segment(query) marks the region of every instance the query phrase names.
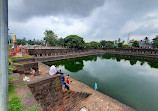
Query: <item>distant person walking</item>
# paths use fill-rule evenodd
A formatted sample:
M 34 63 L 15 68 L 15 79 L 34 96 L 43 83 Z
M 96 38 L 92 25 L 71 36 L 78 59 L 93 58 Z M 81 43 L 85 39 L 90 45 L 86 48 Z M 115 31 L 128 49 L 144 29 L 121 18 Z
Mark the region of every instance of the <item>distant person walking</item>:
M 95 84 L 94 89 L 97 90 L 97 82 L 95 82 Z
M 20 47 L 22 54 L 23 58 L 25 55 L 26 51 L 25 50 L 25 46 L 24 48 L 23 44 L 21 44 Z
M 49 74 L 52 75 L 59 73 L 58 72 L 56 66 L 56 64 L 55 64 L 51 66 L 50 69 Z

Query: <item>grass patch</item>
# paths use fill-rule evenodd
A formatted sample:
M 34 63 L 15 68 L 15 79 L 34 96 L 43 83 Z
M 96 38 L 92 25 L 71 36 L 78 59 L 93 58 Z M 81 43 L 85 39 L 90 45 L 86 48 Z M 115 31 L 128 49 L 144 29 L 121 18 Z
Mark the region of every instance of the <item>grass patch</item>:
M 16 86 L 16 88 L 17 88 L 28 85 L 29 84 L 25 83 L 24 84 Z
M 38 111 L 39 108 L 41 108 L 37 105 L 38 106 L 33 106 L 33 107 L 27 110 L 24 111 Z
M 9 80 L 9 111 L 23 111 L 23 107 L 20 103 L 20 99 L 21 98 L 17 97 L 15 90 L 15 88 L 12 84 L 13 80 L 14 81 L 16 80 L 12 77 L 10 77 Z
M 10 57 L 10 59 L 17 59 L 28 58 L 32 58 L 32 56 L 28 55 L 23 56 L 25 57 Z

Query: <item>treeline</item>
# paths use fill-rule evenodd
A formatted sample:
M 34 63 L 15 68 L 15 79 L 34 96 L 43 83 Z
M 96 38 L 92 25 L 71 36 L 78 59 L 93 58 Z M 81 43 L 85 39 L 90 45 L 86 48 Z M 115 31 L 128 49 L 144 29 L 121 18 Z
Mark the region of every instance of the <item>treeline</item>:
M 89 47 L 87 48 L 92 47 L 96 48 L 103 47 L 113 47 L 114 42 L 112 41 L 107 41 L 103 40 L 99 42 L 93 41 L 92 41 L 88 43 L 85 42 L 83 38 L 78 36 L 79 35 L 70 35 L 64 38 L 60 38 L 51 30 L 46 30 L 44 33 L 45 36 L 44 36 L 43 40 L 35 40 L 37 39 L 31 40 L 26 40 L 26 38 L 21 39 L 17 39 L 16 42 L 17 45 L 22 45 L 20 44 L 27 45 L 25 44 L 34 45 L 40 45 L 47 46 L 45 45 L 55 46 L 59 46 L 71 48 L 84 48 Z
M 24 39 L 16 39 L 16 45 L 22 45 L 20 44 L 27 45 L 25 44 L 34 45 L 44 45 L 44 40 L 35 40 L 37 39 L 30 40 L 26 40 L 26 38 L 22 38 Z
M 26 44 L 33 45 L 40 45 L 47 46 L 45 45 L 55 46 L 59 46 L 71 48 L 85 48 L 89 47 L 87 48 L 94 47 L 92 48 L 107 47 L 129 47 L 129 45 L 128 44 L 124 44 L 125 41 L 121 41 L 120 37 L 118 40 L 112 41 L 101 40 L 100 42 L 93 41 L 86 43 L 83 38 L 77 35 L 70 35 L 64 38 L 60 38 L 51 30 L 46 30 L 44 33 L 45 36 L 44 36 L 43 40 L 35 40 L 37 39 L 31 40 L 26 40 L 25 38 L 21 39 L 17 39 L 17 40 L 16 44 L 19 45 L 21 44 L 26 45 Z M 158 48 L 158 35 L 152 40 L 153 48 Z M 140 47 L 140 45 L 138 41 L 134 41 L 132 45 L 134 47 Z M 144 37 L 146 38 L 143 40 L 147 45 L 149 42 L 149 41 L 148 37 Z

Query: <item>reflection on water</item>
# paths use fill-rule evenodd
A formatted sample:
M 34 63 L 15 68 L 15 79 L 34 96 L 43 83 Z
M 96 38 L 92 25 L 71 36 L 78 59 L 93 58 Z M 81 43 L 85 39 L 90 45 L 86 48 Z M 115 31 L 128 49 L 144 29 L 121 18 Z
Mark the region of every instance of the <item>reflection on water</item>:
M 68 74 L 73 78 L 86 84 L 94 88 L 94 86 L 95 80 L 98 84 L 98 90 L 134 108 L 139 111 L 158 111 L 158 60 L 156 59 L 152 60 L 151 58 L 138 57 L 122 55 L 106 54 L 105 55 L 101 55 L 84 57 L 72 59 L 57 61 L 56 62 L 58 64 L 58 68 L 62 70 L 64 73 Z M 50 66 L 55 62 L 47 62 L 46 64 Z
M 69 70 L 71 72 L 77 72 L 83 69 L 84 66 L 83 61 L 91 61 L 96 61 L 97 60 L 97 56 L 87 56 L 89 57 L 85 57 L 84 60 L 82 59 L 84 58 L 76 58 L 70 59 L 59 61 L 53 62 L 55 61 L 49 62 L 44 63 L 49 66 L 53 65 L 53 63 L 57 63 L 57 65 L 61 65 L 65 67 L 65 69 Z
M 152 58 L 138 57 L 134 56 L 124 55 L 108 54 L 103 54 L 105 55 L 96 55 L 84 57 L 69 59 L 65 60 L 57 61 L 54 63 L 57 63 L 57 65 L 61 65 L 65 66 L 65 69 L 69 70 L 71 72 L 78 72 L 78 71 L 83 69 L 84 66 L 83 61 L 97 61 L 97 57 L 101 58 L 102 59 L 109 59 L 116 60 L 118 62 L 122 61 L 120 60 L 129 61 L 131 65 L 135 65 L 139 60 L 140 64 L 140 65 L 144 65 L 144 63 L 146 63 L 152 68 L 158 68 L 158 59 L 156 59 L 152 60 Z M 51 66 L 54 62 L 55 61 L 51 62 L 45 62 L 45 64 L 48 64 L 46 65 Z

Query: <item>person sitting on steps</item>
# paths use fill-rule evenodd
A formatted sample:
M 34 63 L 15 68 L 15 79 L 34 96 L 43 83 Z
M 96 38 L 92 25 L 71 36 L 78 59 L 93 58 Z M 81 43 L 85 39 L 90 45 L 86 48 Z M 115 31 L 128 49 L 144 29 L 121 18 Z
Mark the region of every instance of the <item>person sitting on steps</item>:
M 29 77 L 33 77 L 36 76 L 35 69 L 32 68 L 30 74 L 31 76 Z

